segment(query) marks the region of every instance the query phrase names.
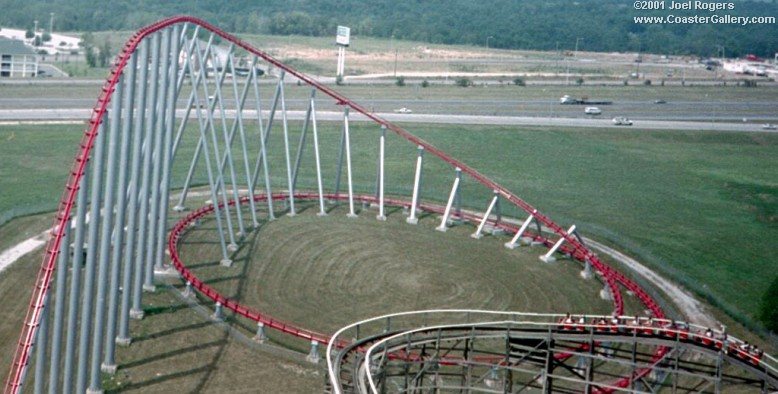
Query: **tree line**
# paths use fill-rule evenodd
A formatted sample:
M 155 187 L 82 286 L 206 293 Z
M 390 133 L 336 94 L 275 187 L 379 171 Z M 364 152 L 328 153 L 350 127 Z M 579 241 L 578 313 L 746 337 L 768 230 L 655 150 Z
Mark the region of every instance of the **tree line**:
M 338 23 L 350 26 L 354 35 L 404 39 L 445 44 L 471 44 L 509 49 L 572 50 L 578 38 L 579 49 L 593 51 L 646 52 L 676 55 L 716 56 L 723 49 L 727 56 L 743 56 L 750 53 L 771 58 L 778 49 L 778 24 L 751 25 L 747 26 L 711 24 L 675 25 L 640 25 L 634 23 L 632 16 L 667 15 L 670 11 L 647 12 L 634 10 L 632 1 L 618 0 L 579 1 L 559 0 L 493 0 L 485 2 L 466 0 L 282 0 L 249 1 L 171 0 L 162 2 L 145 0 L 114 0 L 107 2 L 79 0 L 0 0 L 0 25 L 28 28 L 34 20 L 49 21 L 49 12 L 54 12 L 56 31 L 133 30 L 167 16 L 185 14 L 201 17 L 229 31 L 243 33 L 321 36 L 333 36 Z M 736 3 L 735 10 L 728 13 L 737 16 L 778 16 L 778 2 L 774 0 L 730 0 Z M 708 11 L 688 11 L 695 14 Z

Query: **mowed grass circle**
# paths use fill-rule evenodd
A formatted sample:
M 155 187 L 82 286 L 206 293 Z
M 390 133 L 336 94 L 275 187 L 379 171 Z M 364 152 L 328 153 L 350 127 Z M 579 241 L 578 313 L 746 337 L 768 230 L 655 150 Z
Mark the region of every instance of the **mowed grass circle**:
M 227 297 L 281 320 L 324 333 L 331 333 L 351 322 L 387 313 L 413 310 L 443 308 L 463 308 L 533 312 L 611 313 L 613 305 L 599 298 L 600 282 L 580 279 L 580 263 L 564 260 L 549 265 L 538 260 L 538 256 L 548 250 L 542 247 L 526 247 L 510 250 L 502 246 L 510 237 L 486 235 L 478 240 L 468 237 L 476 228 L 470 224 L 455 225 L 446 232 L 434 231 L 440 220 L 438 215 L 422 216 L 418 225 L 408 225 L 400 210 L 390 210 L 387 221 L 377 221 L 375 209 L 363 211 L 358 218 L 347 218 L 344 207 L 333 208 L 326 217 L 316 216 L 318 207 L 308 204 L 298 204 L 300 209 L 295 217 L 280 215 L 273 221 L 262 221 L 260 228 L 248 234 L 233 257 L 234 264 L 230 267 L 219 266 L 221 254 L 216 233 L 216 220 L 210 216 L 182 237 L 179 248 L 181 258 L 194 274 Z M 260 218 L 266 218 L 265 212 L 259 212 Z M 244 221 L 250 213 L 244 211 Z

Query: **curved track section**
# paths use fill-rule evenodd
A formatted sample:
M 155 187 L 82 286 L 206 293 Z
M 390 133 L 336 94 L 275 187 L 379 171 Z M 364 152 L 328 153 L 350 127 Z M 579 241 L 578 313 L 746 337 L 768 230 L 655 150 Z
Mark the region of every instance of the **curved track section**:
M 329 374 L 336 392 L 413 392 L 435 390 L 482 393 L 520 392 L 529 388 L 546 392 L 685 392 L 772 391 L 778 386 L 778 366 L 774 359 L 762 359 L 739 348 L 740 342 L 719 332 L 707 333 L 705 327 L 693 326 L 676 327 L 668 320 L 633 322 L 630 316 L 612 321 L 610 316 L 591 316 L 592 320 L 584 324 L 559 324 L 562 315 L 499 312 L 472 310 L 430 310 L 388 315 L 360 322 L 341 330 L 336 336 L 357 338 L 341 352 L 328 351 Z M 651 373 L 623 384 L 624 380 L 612 381 L 615 376 L 633 374 L 640 369 L 650 369 Z M 402 327 L 417 324 L 420 319 L 433 324 L 409 329 Z M 653 357 L 657 348 L 668 349 L 660 360 Z
M 192 275 L 177 255 L 177 242 L 187 223 L 209 213 L 217 218 L 215 234 L 225 267 L 248 232 L 274 217 L 283 202 L 283 213 L 295 214 L 295 199 L 315 199 L 323 216 L 327 200 L 339 200 L 348 205 L 350 218 L 367 211 L 356 206 L 360 202 L 376 206 L 379 220 L 385 219 L 387 206 L 403 206 L 410 212 L 408 223 L 414 224 L 420 210 L 441 214 L 440 232 L 459 221 L 478 223 L 475 239 L 494 229 L 514 234 L 507 247 L 536 242 L 551 248 L 542 258 L 544 262 L 565 254 L 584 265 L 586 274 L 598 277 L 613 301 L 615 314 L 623 313 L 622 288 L 632 292 L 657 320 L 665 317 L 661 307 L 638 285 L 602 261 L 582 243 L 574 225 L 566 230 L 496 182 L 416 136 L 243 41 L 199 19 L 179 15 L 139 29 L 123 47 L 98 98 L 66 182 L 5 387 L 6 394 L 20 392 L 31 369 L 35 391 L 101 392 L 102 373 L 116 373 L 116 345 L 130 345 L 129 320 L 143 318 L 142 292 L 154 290 L 155 275 L 173 271 L 164 253 L 168 245 L 174 268 L 206 296 L 237 313 L 291 335 L 330 345 L 349 346 L 349 342 L 283 322 L 222 296 Z M 291 133 L 298 126 L 287 121 L 286 81 L 310 90 L 300 133 Z M 186 208 L 187 195 L 194 184 L 205 184 L 212 203 L 191 213 L 173 226 L 168 239 L 169 217 Z M 323 104 L 344 110 L 340 134 L 321 138 L 315 109 Z M 386 141 L 391 137 L 405 142 L 391 145 L 389 152 L 410 151 L 410 159 L 395 159 L 393 170 L 415 174 L 402 182 L 385 176 Z M 365 153 L 366 137 L 350 131 L 350 115 L 368 120 L 377 133 L 369 146 L 379 148 Z M 520 227 L 502 220 L 501 205 L 526 215 Z M 453 176 L 430 173 L 423 176 L 423 164 L 431 160 Z M 425 189 L 421 184 L 437 176 L 445 178 L 443 189 Z M 184 185 L 175 207 L 170 204 L 171 185 Z M 626 385 L 652 372 L 644 367 L 627 376 Z M 657 361 L 667 354 L 667 347 L 657 346 L 652 357 Z M 485 213 L 476 212 L 485 202 L 472 197 L 479 195 L 489 203 Z M 295 156 L 290 135 L 299 137 Z M 377 158 L 377 165 L 366 164 L 364 157 Z M 462 193 L 462 183 L 478 193 Z M 263 218 L 258 203 L 268 205 Z M 334 179 L 333 188 L 322 186 Z M 315 192 L 296 192 L 305 188 Z

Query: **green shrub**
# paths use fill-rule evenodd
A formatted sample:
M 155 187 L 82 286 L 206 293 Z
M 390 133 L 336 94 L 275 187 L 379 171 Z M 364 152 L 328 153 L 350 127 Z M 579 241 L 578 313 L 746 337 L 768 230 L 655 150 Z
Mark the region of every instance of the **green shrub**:
M 468 87 L 473 85 L 473 83 L 470 79 L 466 78 L 460 78 L 456 80 L 456 85 L 462 87 Z

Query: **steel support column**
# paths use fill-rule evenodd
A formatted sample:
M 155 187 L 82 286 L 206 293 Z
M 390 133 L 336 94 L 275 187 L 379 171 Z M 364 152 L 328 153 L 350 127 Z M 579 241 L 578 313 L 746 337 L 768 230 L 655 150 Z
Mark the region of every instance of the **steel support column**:
M 152 182 L 152 170 L 159 167 L 156 158 L 160 157 L 158 149 L 162 146 L 157 136 L 162 134 L 156 132 L 160 51 L 160 33 L 155 33 L 151 39 L 151 55 L 150 76 L 148 94 L 148 108 L 146 114 L 146 145 L 143 169 L 143 177 L 141 193 L 140 226 L 138 236 L 140 241 L 137 245 L 136 257 L 142 265 L 141 281 L 143 291 L 154 291 L 153 278 L 153 264 L 152 257 L 154 237 L 152 233 L 153 225 L 152 216 L 149 208 L 153 185 L 158 183 L 158 178 Z M 141 293 L 135 294 L 133 309 L 141 311 Z M 136 317 L 142 317 L 142 312 L 134 312 Z M 154 167 L 152 167 L 152 159 L 154 159 Z
M 116 188 L 117 197 L 116 208 L 116 221 L 113 234 L 113 246 L 111 258 L 109 298 L 108 305 L 108 319 L 105 337 L 105 356 L 101 367 L 102 371 L 113 374 L 116 370 L 115 353 L 116 322 L 119 306 L 119 286 L 122 264 L 126 264 L 126 260 L 122 261 L 125 231 L 125 221 L 127 206 L 127 184 L 128 162 L 132 129 L 135 86 L 135 76 L 137 56 L 133 55 L 128 63 L 125 80 L 126 86 L 124 97 L 121 134 L 121 145 L 119 159 L 119 169 L 118 182 Z
M 412 224 L 418 224 L 417 212 L 418 204 L 420 196 L 420 189 L 422 173 L 423 160 L 424 150 L 423 146 L 419 145 L 417 149 L 418 149 L 415 172 L 411 206 L 409 216 L 406 220 L 407 223 Z
M 282 121 L 284 145 L 285 160 L 287 176 L 287 182 L 289 197 L 289 209 L 288 216 L 296 216 L 295 208 L 294 185 L 292 175 L 289 145 L 289 138 L 288 127 L 287 112 L 284 91 L 284 86 L 283 82 L 284 78 L 283 73 L 279 81 Z
M 494 195 L 477 228 L 476 232 L 470 235 L 472 238 L 479 239 L 483 236 L 482 232 L 487 222 L 492 211 L 495 207 L 499 200 L 499 193 L 496 189 Z
M 154 278 L 154 269 L 159 268 L 159 263 L 156 259 L 157 251 L 160 242 L 164 242 L 164 237 L 159 236 L 159 230 L 161 218 L 161 210 L 167 210 L 168 202 L 161 200 L 162 174 L 164 165 L 163 158 L 167 149 L 164 143 L 167 127 L 166 122 L 169 76 L 168 69 L 170 61 L 170 49 L 171 27 L 162 31 L 162 42 L 159 65 L 155 72 L 159 75 L 159 83 L 157 97 L 156 115 L 157 119 L 155 130 L 154 147 L 154 162 L 151 189 L 151 205 L 148 236 L 146 242 L 146 262 L 144 284 L 144 290 L 151 292 L 155 291 Z
M 65 301 L 70 251 L 70 220 L 66 225 L 56 231 L 64 231 L 63 237 L 61 242 L 56 271 L 56 275 L 55 294 L 52 337 L 51 343 L 49 381 L 49 394 L 55 394 L 60 385 L 59 376 L 61 358 L 63 325 L 65 310 Z M 74 270 L 74 276 L 79 271 Z
M 100 124 L 95 141 L 95 152 L 91 159 L 93 164 L 88 232 L 87 251 L 84 284 L 81 309 L 80 330 L 76 387 L 76 393 L 84 393 L 87 387 L 88 368 L 87 364 L 93 319 L 93 301 L 95 280 L 98 237 L 98 228 L 101 216 L 101 207 L 103 187 L 103 177 L 104 155 L 106 136 L 105 128 L 106 118 L 100 119 Z
M 549 250 L 546 254 L 539 257 L 541 261 L 548 263 L 555 261 L 553 255 L 561 246 L 565 242 L 565 238 L 563 235 Z M 572 225 L 565 234 L 568 235 L 572 234 L 575 230 L 576 226 Z
M 386 221 L 384 198 L 385 188 L 385 148 L 386 126 L 382 125 L 380 130 L 379 145 L 379 163 L 378 190 L 379 212 L 377 216 L 377 220 Z
M 138 201 L 140 184 L 139 184 L 142 147 L 145 133 L 143 120 L 145 115 L 146 97 L 146 78 L 148 74 L 148 40 L 144 40 L 140 46 L 139 61 L 135 60 L 140 66 L 140 72 L 138 80 L 138 99 L 132 142 L 131 174 L 128 189 L 130 196 L 128 206 L 127 240 L 125 245 L 124 264 L 122 283 L 121 306 L 118 335 L 116 339 L 118 345 L 129 345 L 131 339 L 129 335 L 129 321 L 131 313 L 130 306 L 131 296 L 136 292 L 140 297 L 142 274 L 142 264 L 140 259 L 133 259 L 136 248 L 136 241 L 138 222 L 145 219 L 138 217 Z M 139 307 L 135 311 L 136 315 L 140 310 Z M 147 143 L 147 152 L 150 150 Z
M 62 394 L 69 394 L 73 388 L 73 379 L 75 375 L 77 339 L 80 297 L 82 293 L 81 288 L 82 266 L 84 262 L 84 233 L 86 224 L 87 196 L 91 168 L 88 164 L 81 179 L 77 197 L 77 211 L 75 221 L 75 235 L 73 247 L 73 254 L 70 286 L 68 300 L 68 313 L 65 350 L 65 356 L 63 362 L 63 373 Z M 88 160 L 85 156 L 80 160 Z
M 513 249 L 519 246 L 520 239 L 523 235 L 529 226 L 534 220 L 534 216 L 537 212 L 537 210 L 533 210 L 532 214 L 529 215 L 523 223 L 510 242 L 504 244 L 506 248 Z
M 445 210 L 440 224 L 436 229 L 437 230 L 443 232 L 447 231 L 448 227 L 448 222 L 451 214 L 451 210 L 459 191 L 459 186 L 461 179 L 461 171 L 460 167 L 455 169 L 456 175 L 451 190 Z
M 317 185 L 318 189 L 319 211 L 318 216 L 326 216 L 323 187 L 321 168 L 319 144 L 318 131 L 316 116 L 314 90 L 310 99 L 311 117 L 314 146 L 314 152 L 316 169 Z
M 108 153 L 106 161 L 106 178 L 103 186 L 105 193 L 103 204 L 103 217 L 101 223 L 101 233 L 100 237 L 97 291 L 92 338 L 92 347 L 89 392 L 95 393 L 102 392 L 101 369 L 101 362 L 103 350 L 106 306 L 106 298 L 109 276 L 113 225 L 115 204 L 117 195 L 116 188 L 117 150 L 120 144 L 120 133 L 122 113 L 122 97 L 124 76 L 121 76 L 114 92 L 116 96 L 111 103 Z M 123 190 L 117 198 L 123 199 L 125 195 Z M 120 248 L 119 244 L 113 244 L 114 248 Z
M 349 209 L 348 217 L 352 218 L 356 218 L 357 216 L 354 209 L 354 195 L 353 190 L 352 167 L 349 128 L 349 107 L 344 108 L 344 119 L 343 140 L 345 148 L 345 155 L 347 174 Z

